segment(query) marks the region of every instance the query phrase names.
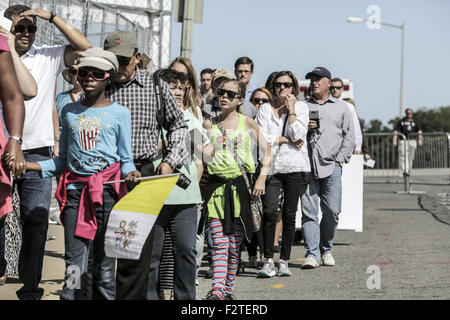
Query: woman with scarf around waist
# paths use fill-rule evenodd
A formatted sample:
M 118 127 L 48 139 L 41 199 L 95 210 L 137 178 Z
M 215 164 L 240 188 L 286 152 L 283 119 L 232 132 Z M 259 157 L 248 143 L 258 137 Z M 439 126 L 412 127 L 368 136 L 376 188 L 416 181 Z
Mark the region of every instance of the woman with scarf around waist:
M 77 300 L 86 299 L 87 288 L 86 283 L 88 258 L 91 244 L 93 248 L 93 299 L 115 300 L 115 258 L 105 257 L 104 240 L 109 215 L 114 204 L 127 193 L 124 184 L 103 188 L 103 182 L 110 180 L 118 180 L 123 176 L 127 182 L 135 183 L 140 174 L 135 168 L 131 154 L 131 117 L 128 109 L 105 98 L 105 88 L 119 67 L 115 55 L 100 48 L 92 48 L 80 53 L 78 64 L 78 78 L 85 94 L 85 99 L 81 102 L 67 104 L 62 111 L 62 132 L 60 140 L 60 154 L 58 158 L 40 162 L 31 162 L 26 165 L 27 170 L 41 171 L 42 176 L 54 176 L 62 172 L 56 194 L 61 209 L 65 235 L 65 255 L 66 267 L 65 282 L 61 295 L 61 300 Z
M 205 299 L 210 300 L 232 300 L 236 298 L 232 295 L 238 263 L 239 246 L 244 237 L 248 240 L 252 237 L 253 225 L 250 209 L 250 193 L 234 155 L 229 149 L 226 142 L 228 138 L 233 142 L 234 150 L 247 173 L 255 173 L 255 166 L 251 150 L 251 135 L 257 138 L 258 143 L 265 152 L 261 173 L 255 183 L 252 193 L 256 195 L 263 195 L 265 191 L 265 182 L 271 159 L 271 150 L 254 120 L 245 116 L 239 112 L 239 106 L 243 103 L 245 95 L 245 89 L 236 79 L 225 81 L 217 91 L 222 111 L 221 115 L 206 124 L 211 141 L 214 147 L 214 155 L 212 160 L 208 165 L 209 178 L 206 192 L 205 201 L 208 213 L 208 222 L 211 229 L 213 241 L 213 273 L 212 288 Z M 226 136 L 222 135 L 221 126 Z

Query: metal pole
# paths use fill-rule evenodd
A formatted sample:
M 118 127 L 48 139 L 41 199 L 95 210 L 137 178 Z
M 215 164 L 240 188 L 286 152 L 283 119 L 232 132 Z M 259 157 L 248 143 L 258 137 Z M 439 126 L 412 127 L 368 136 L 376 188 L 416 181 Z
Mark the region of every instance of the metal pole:
M 182 29 L 182 34 L 181 51 L 180 56 L 186 58 L 191 59 L 192 55 L 192 43 L 194 23 L 195 9 L 195 0 L 184 0 L 184 11 Z
M 399 114 L 400 118 L 402 117 L 403 109 L 403 93 L 404 73 L 404 52 L 405 32 L 405 23 L 403 22 L 401 26 L 401 71 L 400 90 L 400 99 Z

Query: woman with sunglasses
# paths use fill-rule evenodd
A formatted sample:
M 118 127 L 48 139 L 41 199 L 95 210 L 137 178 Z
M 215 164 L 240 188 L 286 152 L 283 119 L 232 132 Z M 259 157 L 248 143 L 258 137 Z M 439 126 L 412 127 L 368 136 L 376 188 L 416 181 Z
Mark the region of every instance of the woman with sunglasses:
M 246 265 L 246 267 L 255 268 L 259 267 L 258 266 L 257 249 L 258 245 L 260 249 L 260 257 L 263 261 L 263 248 L 264 244 L 263 239 L 263 232 L 261 229 L 258 231 L 253 233 L 250 243 L 249 243 L 244 240 L 244 243 L 248 251 L 249 261 Z M 272 95 L 268 89 L 262 87 L 254 90 L 251 95 L 249 100 L 254 106 L 257 111 L 264 103 L 270 103 L 272 99 Z M 257 158 L 259 158 L 260 153 L 258 145 L 253 151 Z M 241 263 L 237 274 L 240 274 L 243 269 L 243 265 Z M 255 158 L 255 160 L 257 163 L 259 159 Z
M 262 104 L 266 103 L 270 103 L 272 99 L 272 95 L 268 89 L 264 88 L 258 88 L 253 91 L 253 92 L 250 98 L 250 103 L 251 101 L 258 111 Z
M 232 294 L 238 265 L 239 247 L 244 237 L 249 241 L 253 231 L 253 224 L 250 209 L 250 191 L 255 195 L 263 195 L 265 191 L 265 181 L 271 160 L 271 149 L 262 135 L 255 121 L 239 112 L 240 107 L 244 101 L 246 91 L 245 86 L 235 80 L 226 80 L 216 91 L 223 112 L 211 121 L 205 121 L 214 150 L 212 161 L 208 165 L 209 178 L 205 198 L 206 207 L 203 213 L 208 215 L 208 223 L 211 231 L 213 242 L 213 252 L 212 257 L 213 273 L 212 288 L 207 295 L 206 300 L 231 300 L 235 299 Z M 262 170 L 254 185 L 253 191 L 249 190 L 243 175 L 254 173 L 255 169 L 254 161 L 251 150 L 251 142 L 252 136 L 265 152 Z
M 282 213 L 282 232 L 283 236 L 278 271 L 278 276 L 291 276 L 288 264 L 295 231 L 295 216 L 300 195 L 304 193 L 306 189 L 305 172 L 310 172 L 310 165 L 306 143 L 306 137 L 308 128 L 309 116 L 307 105 L 296 98 L 299 93 L 298 81 L 291 71 L 280 71 L 274 75 L 271 84 L 271 92 L 274 97 L 271 104 L 263 104 L 260 108 L 256 121 L 265 137 L 274 150 L 274 159 L 270 171 L 270 176 L 267 180 L 266 191 L 263 200 L 263 206 L 264 254 L 265 260 L 263 268 L 259 273 L 259 277 L 268 278 L 275 276 L 274 253 L 274 241 L 280 193 L 284 193 Z
M 103 187 L 104 181 L 124 179 L 130 183 L 135 183 L 140 175 L 134 165 L 131 153 L 131 117 L 128 109 L 105 98 L 105 88 L 111 83 L 111 79 L 118 68 L 118 63 L 115 55 L 100 48 L 92 48 L 80 53 L 77 76 L 85 95 L 83 101 L 66 105 L 61 112 L 62 128 L 59 157 L 45 161 L 27 163 L 27 170 L 40 171 L 43 177 L 49 177 L 62 173 L 56 192 L 56 197 L 60 205 L 62 222 L 64 226 L 65 240 L 65 258 L 66 266 L 65 283 L 60 296 L 62 300 L 86 299 L 88 258 L 91 245 L 93 250 L 93 299 L 115 299 L 116 286 L 115 275 L 115 259 L 105 256 L 104 246 L 106 229 L 110 211 L 115 204 L 126 192 L 126 186 L 117 184 L 112 187 Z
M 203 118 L 202 111 L 200 107 L 202 104 L 202 98 L 199 84 L 196 77 L 196 73 L 193 66 L 191 62 L 188 58 L 182 57 L 177 57 L 170 65 L 170 69 L 187 75 L 186 90 L 183 100 L 183 110 L 188 110 L 194 114 L 196 118 L 200 120 L 203 124 Z

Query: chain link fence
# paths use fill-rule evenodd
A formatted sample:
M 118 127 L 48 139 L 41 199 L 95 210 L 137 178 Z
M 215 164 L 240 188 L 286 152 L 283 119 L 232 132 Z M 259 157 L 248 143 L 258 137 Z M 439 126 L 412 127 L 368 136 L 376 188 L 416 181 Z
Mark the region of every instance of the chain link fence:
M 103 42 L 107 34 L 116 30 L 122 30 L 134 33 L 138 41 L 140 51 L 146 54 L 152 59 L 147 67 L 148 71 L 152 72 L 159 68 L 169 66 L 170 60 L 171 18 L 172 0 L 136 0 L 132 1 L 116 0 L 103 0 L 99 1 L 77 0 L 0 0 L 0 9 L 4 10 L 11 5 L 21 4 L 34 8 L 38 7 L 50 11 L 54 11 L 59 16 L 83 33 L 91 42 L 93 46 L 103 47 Z M 44 44 L 51 45 L 68 43 L 64 37 L 54 25 L 38 18 L 38 31 L 36 35 L 35 45 L 40 45 Z

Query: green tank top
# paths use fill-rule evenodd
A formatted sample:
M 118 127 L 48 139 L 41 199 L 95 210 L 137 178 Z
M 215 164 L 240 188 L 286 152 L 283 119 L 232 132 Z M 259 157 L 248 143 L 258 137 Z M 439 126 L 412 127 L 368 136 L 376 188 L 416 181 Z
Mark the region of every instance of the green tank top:
M 227 148 L 222 134 L 216 123 L 213 125 L 210 132 L 210 140 L 214 147 L 215 151 L 213 160 L 208 166 L 208 173 L 219 176 L 225 179 L 232 179 L 242 175 L 233 155 Z M 254 159 L 251 152 L 251 140 L 245 124 L 245 116 L 239 113 L 239 119 L 237 128 L 233 130 L 226 130 L 227 137 L 232 140 L 246 172 L 251 173 L 255 173 L 255 166 Z M 208 218 L 224 219 L 224 195 L 225 185 L 216 188 L 207 205 L 208 209 Z M 239 197 L 234 186 L 232 186 L 233 192 L 235 212 L 235 217 L 240 217 L 240 206 Z
M 215 154 L 212 162 L 208 166 L 208 170 L 209 174 L 214 174 L 227 179 L 234 178 L 242 174 L 233 155 L 227 147 L 225 140 L 217 124 L 213 124 L 210 135 L 210 140 L 215 148 Z M 238 155 L 247 173 L 255 173 L 255 166 L 254 159 L 251 152 L 251 140 L 245 124 L 245 117 L 243 114 L 239 114 L 238 125 L 236 129 L 226 131 L 228 138 L 232 140 Z

